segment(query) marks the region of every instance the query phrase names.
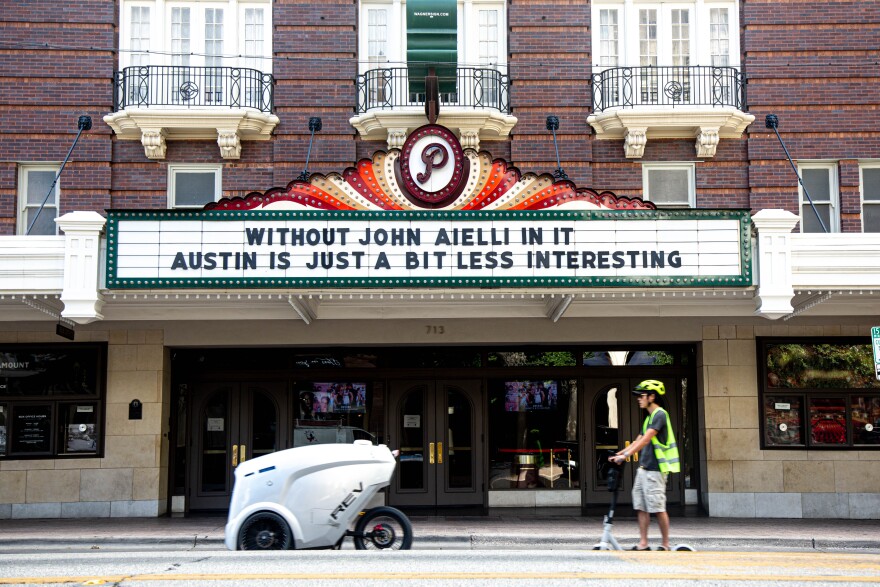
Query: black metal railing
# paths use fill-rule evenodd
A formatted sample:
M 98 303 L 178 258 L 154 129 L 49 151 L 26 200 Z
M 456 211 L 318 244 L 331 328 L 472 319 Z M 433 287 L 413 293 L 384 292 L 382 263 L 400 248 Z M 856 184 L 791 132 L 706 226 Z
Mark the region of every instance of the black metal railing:
M 495 69 L 489 68 L 457 67 L 455 78 L 438 76 L 441 106 L 450 106 L 494 109 L 504 113 L 510 113 L 509 96 L 509 81 L 507 75 Z M 414 80 L 411 86 L 407 67 L 369 70 L 356 78 L 357 96 L 357 113 L 362 114 L 374 109 L 386 110 L 410 106 L 423 106 L 425 102 L 425 94 L 421 91 L 412 91 L 414 86 L 423 85 L 423 80 Z M 451 87 L 453 91 L 441 91 Z
M 647 66 L 643 67 L 614 67 L 593 74 L 591 79 L 593 111 L 598 112 L 613 108 L 631 108 L 639 106 L 730 106 L 742 111 L 746 111 L 746 84 L 744 74 L 734 67 L 696 66 Z
M 272 112 L 274 107 L 274 76 L 253 69 L 228 67 L 150 66 L 132 66 L 115 73 L 114 112 L 133 107 L 168 106 L 193 107 L 213 106 L 235 108 L 253 108 L 263 112 Z

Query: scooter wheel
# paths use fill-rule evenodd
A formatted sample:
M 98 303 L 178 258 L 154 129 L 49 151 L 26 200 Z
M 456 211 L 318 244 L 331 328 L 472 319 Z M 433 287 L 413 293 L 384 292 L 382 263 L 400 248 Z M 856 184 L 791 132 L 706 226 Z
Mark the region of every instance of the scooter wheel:
M 292 532 L 283 517 L 273 512 L 258 512 L 249 517 L 242 525 L 238 537 L 238 550 L 254 550 L 258 551 L 273 550 L 289 550 L 293 543 Z
M 360 517 L 355 527 L 354 545 L 357 550 L 382 550 L 386 549 L 399 550 L 407 550 L 411 548 L 413 537 L 412 525 L 406 515 L 394 508 L 388 507 L 378 507 L 367 511 Z

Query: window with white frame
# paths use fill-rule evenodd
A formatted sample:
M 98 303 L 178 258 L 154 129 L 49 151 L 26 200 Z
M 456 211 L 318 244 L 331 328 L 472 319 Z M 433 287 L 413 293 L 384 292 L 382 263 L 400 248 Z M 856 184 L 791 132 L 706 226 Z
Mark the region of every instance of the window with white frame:
M 388 62 L 388 33 L 389 9 L 385 7 L 366 8 L 367 46 L 366 56 L 367 60 L 367 68 L 371 70 L 381 68 Z M 369 106 L 381 105 L 388 97 L 388 89 L 384 83 L 370 83 L 368 87 L 369 91 L 368 96 Z
M 643 196 L 645 200 L 650 201 L 660 207 L 695 207 L 695 163 L 647 163 L 643 166 Z
M 672 3 L 662 2 L 633 2 L 629 0 L 592 0 L 593 35 L 592 40 L 593 62 L 597 67 L 674 66 L 706 65 L 733 66 L 739 65 L 739 39 L 730 32 L 739 30 L 737 0 L 686 0 Z M 618 40 L 609 37 L 611 22 L 619 32 Z
M 367 8 L 367 59 L 371 67 L 379 66 L 388 61 L 388 8 Z
M 619 65 L 620 48 L 619 45 L 620 34 L 619 29 L 619 11 L 615 9 L 599 9 L 599 40 L 600 46 L 599 65 L 607 67 L 615 67 Z
M 875 233 L 880 232 L 880 162 L 864 164 L 860 167 L 860 186 L 862 206 L 862 224 L 863 232 L 868 233 Z
M 222 165 L 200 164 L 168 164 L 168 202 L 169 208 L 201 208 L 208 203 L 218 201 L 222 195 Z
M 838 168 L 836 162 L 799 162 L 798 166 L 803 184 L 799 186 L 801 221 L 800 228 L 802 233 L 825 232 L 839 232 L 839 205 Z
M 264 109 L 266 98 L 262 75 L 272 72 L 271 22 L 272 0 L 120 0 L 120 68 L 124 71 L 128 105 L 217 105 L 242 106 Z M 125 71 L 132 66 L 146 68 L 138 71 Z
M 507 40 L 506 35 L 506 3 L 498 0 L 458 1 L 457 43 L 459 67 L 497 70 L 506 75 Z M 363 73 L 383 67 L 392 68 L 406 67 L 407 38 L 406 33 L 406 1 L 396 2 L 389 0 L 362 0 L 360 4 L 359 51 L 360 57 L 359 72 Z M 497 76 L 489 73 L 478 73 L 481 77 L 479 87 L 481 103 L 488 104 L 497 86 Z M 446 99 L 453 100 L 456 95 L 450 94 Z M 472 88 L 462 88 L 466 92 L 471 92 Z M 379 80 L 380 75 L 369 78 Z
M 272 1 L 268 0 L 179 1 L 171 0 L 121 0 L 120 15 L 120 68 L 136 65 L 200 67 L 215 67 L 219 66 L 252 68 L 265 73 L 272 73 L 271 25 Z
M 60 182 L 53 183 L 60 170 L 60 165 L 54 164 L 23 164 L 19 166 L 18 183 L 18 210 L 17 233 L 23 235 L 27 234 L 36 235 L 54 235 L 59 233 L 55 221 L 58 214 L 60 190 Z
M 130 8 L 130 44 L 129 48 L 131 52 L 129 56 L 131 65 L 139 66 L 148 64 L 150 45 L 150 6 L 139 6 L 135 5 Z

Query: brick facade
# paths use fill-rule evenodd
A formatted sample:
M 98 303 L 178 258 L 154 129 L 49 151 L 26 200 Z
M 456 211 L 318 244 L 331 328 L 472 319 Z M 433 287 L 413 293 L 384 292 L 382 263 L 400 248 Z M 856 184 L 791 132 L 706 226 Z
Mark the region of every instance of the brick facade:
M 597 140 L 585 118 L 590 112 L 591 17 L 589 3 L 511 0 L 507 6 L 508 56 L 512 113 L 519 119 L 508 140 L 483 142 L 480 147 L 528 172 L 548 172 L 557 168 L 553 143 L 544 123 L 548 114 L 559 116 L 559 156 L 569 177 L 579 185 L 629 196 L 642 195 L 642 163 L 695 160 L 698 207 L 783 208 L 797 213 L 798 192 L 795 179 L 776 137 L 763 126 L 767 113 L 779 115 L 779 129 L 793 158 L 838 161 L 842 232 L 861 231 L 858 161 L 880 158 L 878 97 L 870 90 L 877 75 L 877 39 L 880 34 L 880 2 L 815 2 L 780 11 L 778 2 L 746 0 L 740 2 L 741 63 L 748 79 L 747 110 L 757 118 L 741 139 L 722 139 L 713 158 L 697 161 L 692 139 L 649 140 L 642 159 L 626 159 L 621 140 Z M 75 4 L 31 0 L 4 4 L 0 12 L 0 32 L 6 48 L 0 56 L 0 234 L 14 233 L 18 163 L 62 161 L 72 143 L 79 114 L 91 115 L 95 127 L 82 137 L 63 175 L 61 211 L 166 207 L 167 165 L 182 162 L 223 164 L 223 195 L 231 197 L 285 185 L 303 170 L 308 144 L 308 117 L 321 116 L 324 128 L 315 137 L 309 170 L 322 173 L 339 172 L 386 145 L 382 141 L 362 141 L 348 121 L 354 112 L 357 67 L 358 3 L 354 0 L 277 0 L 273 6 L 275 112 L 281 120 L 270 141 L 244 141 L 240 160 L 222 160 L 215 141 L 169 141 L 164 161 L 149 160 L 139 142 L 117 140 L 101 117 L 112 111 L 112 75 L 118 64 L 119 6 L 110 0 L 84 0 Z

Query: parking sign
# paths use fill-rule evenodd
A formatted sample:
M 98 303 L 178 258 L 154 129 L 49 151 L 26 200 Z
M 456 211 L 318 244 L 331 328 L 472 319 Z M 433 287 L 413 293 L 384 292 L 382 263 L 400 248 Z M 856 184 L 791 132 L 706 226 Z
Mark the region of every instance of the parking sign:
M 880 380 L 880 327 L 872 327 L 872 340 L 873 352 L 875 367 L 875 375 L 878 380 Z

